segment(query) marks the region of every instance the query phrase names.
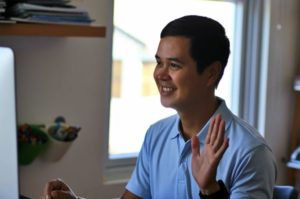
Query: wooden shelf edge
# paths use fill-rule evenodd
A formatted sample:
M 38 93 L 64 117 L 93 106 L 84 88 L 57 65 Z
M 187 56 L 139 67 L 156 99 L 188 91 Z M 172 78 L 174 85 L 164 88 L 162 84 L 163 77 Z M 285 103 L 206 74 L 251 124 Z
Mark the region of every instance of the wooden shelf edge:
M 0 24 L 0 35 L 5 36 L 43 36 L 66 37 L 105 37 L 106 35 L 106 28 L 104 27 L 95 26 L 79 25 L 72 25 L 50 24 L 27 24 L 23 23 L 11 24 L 7 24 L 3 23 L 5 24 Z

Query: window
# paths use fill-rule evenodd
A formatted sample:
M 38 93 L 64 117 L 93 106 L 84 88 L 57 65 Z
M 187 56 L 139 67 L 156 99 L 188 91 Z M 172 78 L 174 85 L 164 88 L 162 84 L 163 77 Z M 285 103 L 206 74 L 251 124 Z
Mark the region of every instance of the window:
M 224 26 L 231 43 L 231 54 L 230 58 L 223 77 L 216 92 L 217 95 L 225 99 L 228 106 L 234 110 L 238 109 L 233 106 L 233 94 L 232 96 L 233 81 L 235 77 L 232 73 L 234 65 L 232 60 L 235 54 L 235 49 L 232 48 L 235 44 L 233 39 L 236 26 L 235 20 L 236 8 L 236 4 L 232 1 L 187 0 L 114 0 L 114 22 L 113 45 L 112 88 L 110 107 L 109 146 L 109 158 L 111 161 L 136 157 L 139 151 L 143 141 L 145 133 L 149 125 L 159 119 L 175 113 L 172 109 L 163 108 L 160 104 L 158 93 L 152 74 L 154 68 L 156 63 L 154 57 L 158 43 L 161 29 L 170 21 L 178 17 L 189 14 L 205 15 L 217 20 Z

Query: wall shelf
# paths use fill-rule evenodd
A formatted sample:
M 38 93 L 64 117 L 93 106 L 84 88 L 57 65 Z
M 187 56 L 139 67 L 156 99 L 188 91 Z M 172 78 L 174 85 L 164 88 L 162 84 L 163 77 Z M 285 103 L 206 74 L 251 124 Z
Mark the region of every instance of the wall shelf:
M 105 37 L 106 35 L 106 28 L 104 27 L 95 26 L 79 25 L 71 25 L 51 24 L 47 24 L 13 23 L 0 23 L 0 36 L 42 36 L 65 37 Z

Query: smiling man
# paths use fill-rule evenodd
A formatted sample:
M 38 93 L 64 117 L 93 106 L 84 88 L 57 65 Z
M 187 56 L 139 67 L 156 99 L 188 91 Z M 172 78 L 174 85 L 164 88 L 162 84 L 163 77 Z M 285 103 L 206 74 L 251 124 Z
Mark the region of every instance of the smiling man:
M 214 20 L 203 16 L 184 16 L 168 23 L 161 33 L 161 38 L 156 55 L 157 65 L 154 72 L 154 76 L 160 95 L 162 105 L 176 110 L 177 114 L 159 121 L 151 126 L 147 131 L 144 142 L 137 161 L 136 167 L 122 197 L 126 199 L 137 198 L 156 198 L 160 199 L 171 198 L 183 199 L 188 198 L 224 198 L 239 199 L 243 198 L 271 199 L 276 176 L 276 166 L 272 152 L 258 132 L 252 127 L 234 115 L 227 107 L 224 100 L 215 96 L 215 90 L 223 74 L 230 52 L 229 41 L 222 26 Z
M 192 199 L 196 198 L 207 199 L 271 199 L 276 177 L 276 166 L 272 152 L 261 135 L 251 126 L 236 116 L 228 109 L 224 100 L 215 96 L 215 90 L 223 74 L 230 52 L 229 41 L 222 26 L 216 21 L 207 17 L 191 15 L 179 18 L 172 21 L 162 30 L 159 44 L 156 55 L 157 65 L 153 75 L 159 91 L 162 105 L 176 110 L 177 114 L 161 120 L 150 126 L 147 132 L 132 175 L 122 196 L 123 199 L 137 199 L 141 198 L 148 199 Z M 48 182 L 44 190 L 43 197 L 50 196 L 54 198 L 78 198 L 66 184 L 58 180 Z

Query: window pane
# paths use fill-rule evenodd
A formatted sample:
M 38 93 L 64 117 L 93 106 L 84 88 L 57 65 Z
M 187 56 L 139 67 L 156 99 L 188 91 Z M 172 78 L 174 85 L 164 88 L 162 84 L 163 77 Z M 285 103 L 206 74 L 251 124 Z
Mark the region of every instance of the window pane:
M 128 157 L 137 155 L 143 141 L 145 133 L 150 124 L 162 118 L 175 113 L 174 110 L 165 108 L 161 106 L 157 89 L 152 74 L 154 68 L 156 63 L 154 57 L 158 43 L 161 29 L 170 21 L 181 16 L 193 14 L 208 16 L 220 22 L 225 28 L 228 36 L 233 47 L 233 39 L 235 5 L 233 2 L 220 1 L 186 0 L 114 0 L 114 20 L 113 49 L 113 63 L 112 92 L 110 108 L 109 158 L 117 158 Z M 229 107 L 231 107 L 231 84 L 232 78 L 231 74 L 232 68 L 231 56 L 223 77 L 216 92 L 217 95 L 225 99 Z M 231 49 L 233 55 L 233 50 Z

